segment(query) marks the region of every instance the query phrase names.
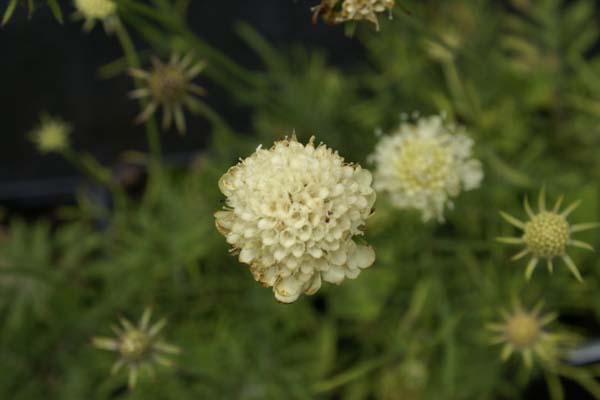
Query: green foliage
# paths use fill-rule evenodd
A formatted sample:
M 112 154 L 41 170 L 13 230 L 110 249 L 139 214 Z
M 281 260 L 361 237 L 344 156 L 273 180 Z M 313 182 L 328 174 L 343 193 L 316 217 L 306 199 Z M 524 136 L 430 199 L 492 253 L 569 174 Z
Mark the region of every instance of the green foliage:
M 518 296 L 528 308 L 543 299 L 546 309 L 561 313 L 560 329 L 591 339 L 600 317 L 600 263 L 594 254 L 577 250 L 572 253 L 586 282 L 579 285 L 562 266 L 551 275 L 541 270 L 526 284 L 521 263 L 510 261 L 510 250 L 494 241 L 496 237 L 516 234 L 497 214 L 501 209 L 521 218 L 523 196 L 534 197 L 544 181 L 552 198 L 565 192 L 567 201 L 582 199 L 582 205 L 571 217 L 574 223 L 599 220 L 600 136 L 600 58 L 594 48 L 598 42 L 597 12 L 592 1 L 514 0 L 507 6 L 491 0 L 402 1 L 391 20 L 382 19 L 380 32 L 359 23 L 355 35 L 365 50 L 346 71 L 331 65 L 327 52 L 298 44 L 289 49 L 276 48 L 249 25 L 238 23 L 237 32 L 264 64 L 262 71 L 249 70 L 233 61 L 226 49 L 215 49 L 185 26 L 186 1 L 122 1 L 115 36 L 124 47 L 124 58 L 101 68 L 103 76 L 114 76 L 147 57 L 131 48 L 130 30 L 160 55 L 189 52 L 208 62 L 207 76 L 251 115 L 250 136 L 234 132 L 218 112 L 206 106 L 197 112 L 212 123 L 212 144 L 192 167 L 175 171 L 161 162 L 156 126 L 151 119 L 146 126 L 152 154 L 145 158 L 150 177 L 140 198 L 125 193 L 90 155 L 69 157 L 114 193 L 115 206 L 107 209 L 83 193 L 77 205 L 58 214 L 66 218 L 59 223 L 11 221 L 0 244 L 0 398 L 23 399 L 371 399 L 520 399 L 533 380 L 546 380 L 552 400 L 564 398 L 560 377 L 576 381 L 595 398 L 600 398 L 599 367 L 524 368 L 514 358 L 502 364 L 498 347 L 491 346 L 483 326 L 500 318 L 499 310 Z M 290 305 L 276 304 L 269 289 L 260 288 L 214 228 L 213 213 L 222 206 L 217 180 L 237 159 L 294 131 L 303 142 L 313 135 L 353 162 L 366 164 L 381 131 L 388 132 L 413 110 L 425 115 L 442 111 L 466 127 L 487 174 L 480 190 L 461 194 L 444 224 L 422 223 L 416 213 L 396 210 L 381 194 L 367 229 L 368 241 L 376 248 L 377 262 L 353 281 L 323 287 L 317 294 Z M 174 368 L 159 370 L 159 377 L 142 380 L 134 391 L 127 392 L 125 375 L 108 375 L 115 355 L 92 349 L 91 336 L 106 335 L 120 313 L 135 318 L 148 306 L 169 321 L 163 332 L 169 342 L 183 348 Z M 600 247 L 597 234 L 586 232 L 580 238 Z M 585 321 L 586 328 L 568 322 Z M 290 1 L 289 7 L 304 6 Z

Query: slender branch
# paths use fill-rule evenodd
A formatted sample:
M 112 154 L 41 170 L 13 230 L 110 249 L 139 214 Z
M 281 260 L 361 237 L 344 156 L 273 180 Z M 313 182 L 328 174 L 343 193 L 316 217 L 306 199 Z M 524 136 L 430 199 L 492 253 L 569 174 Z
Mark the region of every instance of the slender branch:
M 140 66 L 140 62 L 132 40 L 124 25 L 120 21 L 116 24 L 115 31 L 116 35 L 120 43 L 128 63 L 130 67 L 139 68 Z M 149 151 L 155 161 L 161 161 L 161 153 L 162 155 L 159 133 L 156 122 L 154 117 L 150 117 L 145 123 L 146 133 Z M 145 108 L 147 100 L 144 99 L 140 99 L 140 105 L 143 110 Z M 136 89 L 140 87 L 140 81 L 135 78 Z

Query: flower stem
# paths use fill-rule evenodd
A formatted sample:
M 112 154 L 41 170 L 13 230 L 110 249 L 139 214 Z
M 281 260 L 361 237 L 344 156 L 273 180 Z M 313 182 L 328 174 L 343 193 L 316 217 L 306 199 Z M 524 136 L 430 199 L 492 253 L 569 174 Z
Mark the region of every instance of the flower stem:
M 556 372 L 561 375 L 576 382 L 580 385 L 592 395 L 596 399 L 600 399 L 600 385 L 587 371 L 569 366 L 564 364 L 557 367 Z
M 124 25 L 119 21 L 115 27 L 115 32 L 130 67 L 136 68 L 140 68 L 140 62 L 132 40 Z M 155 119 L 152 117 L 145 122 L 145 127 L 149 151 L 152 157 L 156 161 L 160 161 L 161 157 L 161 146 L 159 133 Z M 146 100 L 140 98 L 140 105 L 143 110 L 146 105 Z M 139 80 L 135 79 L 136 88 L 140 86 Z

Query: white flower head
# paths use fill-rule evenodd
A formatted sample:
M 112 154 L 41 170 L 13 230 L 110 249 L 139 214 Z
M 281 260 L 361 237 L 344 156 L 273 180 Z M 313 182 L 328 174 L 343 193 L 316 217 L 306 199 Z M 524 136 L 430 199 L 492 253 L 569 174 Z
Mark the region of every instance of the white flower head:
M 453 206 L 452 200 L 462 192 L 478 188 L 483 177 L 482 163 L 472 157 L 473 140 L 464 134 L 462 129 L 448 124 L 443 117 L 438 115 L 418 119 L 415 123 L 402 123 L 396 132 L 381 139 L 370 158 L 376 164 L 375 189 L 388 193 L 393 204 L 399 208 L 421 210 L 424 222 L 433 219 L 443 222 L 445 208 Z
M 241 262 L 249 265 L 255 279 L 267 287 L 272 287 L 277 300 L 286 303 L 294 302 L 302 293 L 313 294 L 320 288 L 322 280 L 339 285 L 346 278 L 353 279 L 374 262 L 375 254 L 370 246 L 354 243 L 353 237 L 360 235 L 367 219 L 371 214 L 376 195 L 372 185 L 372 174 L 358 165 L 344 163 L 344 159 L 323 144 L 314 146 L 314 137 L 304 146 L 293 137 L 276 142 L 270 150 L 258 148 L 256 152 L 230 169 L 219 181 L 220 190 L 227 197 L 225 210 L 216 212 L 216 227 L 226 238 Z

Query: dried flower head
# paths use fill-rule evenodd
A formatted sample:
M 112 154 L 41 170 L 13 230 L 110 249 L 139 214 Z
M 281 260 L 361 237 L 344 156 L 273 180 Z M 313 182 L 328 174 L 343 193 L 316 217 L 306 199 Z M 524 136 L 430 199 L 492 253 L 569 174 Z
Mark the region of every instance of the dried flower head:
M 316 23 L 319 16 L 326 22 L 332 24 L 337 22 L 337 16 L 339 13 L 339 9 L 338 5 L 341 0 L 321 0 L 320 4 L 312 7 L 311 10 L 313 13 L 313 23 Z
M 34 142 L 41 153 L 61 152 L 70 146 L 69 137 L 72 130 L 72 126 L 59 118 L 46 115 L 42 115 L 39 125 L 34 130 L 30 132 L 30 139 Z
M 194 62 L 194 57 L 190 54 L 181 59 L 178 55 L 173 54 L 167 64 L 163 63 L 157 58 L 152 58 L 152 70 L 131 69 L 130 74 L 134 77 L 144 81 L 144 87 L 131 92 L 131 98 L 149 99 L 149 103 L 137 119 L 139 123 L 145 121 L 152 116 L 159 106 L 162 107 L 163 115 L 162 124 L 165 129 L 170 128 L 173 119 L 179 132 L 183 134 L 186 130 L 184 112 L 184 107 L 196 112 L 201 106 L 193 95 L 203 95 L 205 92 L 203 88 L 192 83 L 193 79 L 205 69 L 205 62 Z
M 387 11 L 391 14 L 391 12 L 394 6 L 395 0 L 344 0 L 340 2 L 340 0 L 322 0 L 319 5 L 312 7 L 314 23 L 319 16 L 328 23 L 341 23 L 354 20 L 357 21 L 366 20 L 374 24 L 377 30 L 379 30 L 379 23 L 377 14 Z
M 96 21 L 100 21 L 104 23 L 106 30 L 110 31 L 116 22 L 117 3 L 113 0 L 74 0 L 74 2 L 76 9 L 75 15 L 76 19 L 84 19 L 84 30 L 89 31 L 95 26 Z
M 425 118 L 421 118 L 414 123 L 403 123 L 397 131 L 391 135 L 383 137 L 377 145 L 374 154 L 369 158 L 376 164 L 375 179 L 375 188 L 380 191 L 387 192 L 395 206 L 402 209 L 412 209 L 421 210 L 424 222 L 434 218 L 441 222 L 444 220 L 444 208 L 453 206 L 451 199 L 458 196 L 461 191 L 467 191 L 479 187 L 483 174 L 481 163 L 471 157 L 473 141 L 458 128 L 447 124 L 441 116 L 432 116 Z
M 580 202 L 576 201 L 561 212 L 560 208 L 564 197 L 560 196 L 551 211 L 546 209 L 545 191 L 543 187 L 539 195 L 538 203 L 539 211 L 535 214 L 529 204 L 526 196 L 524 200 L 524 208 L 530 219 L 524 222 L 502 211 L 501 216 L 509 223 L 518 228 L 523 230 L 523 235 L 519 237 L 500 237 L 496 239 L 503 243 L 521 245 L 526 247 L 511 259 L 517 260 L 528 255 L 532 255 L 524 273 L 528 281 L 540 260 L 546 259 L 548 271 L 553 272 L 553 260 L 558 257 L 562 259 L 579 282 L 583 280 L 577 267 L 572 259 L 566 252 L 568 246 L 572 246 L 592 250 L 592 246 L 587 243 L 572 238 L 570 234 L 599 227 L 599 223 L 589 223 L 570 225 L 567 220 L 567 216 L 576 209 Z
M 274 295 L 280 302 L 289 303 L 297 300 L 301 293 L 313 294 L 320 288 L 322 280 L 339 285 L 346 278 L 353 279 L 374 262 L 375 254 L 370 246 L 355 243 L 353 237 L 363 234 L 362 230 L 367 219 L 371 214 L 376 195 L 371 185 L 372 174 L 358 165 L 344 163 L 344 159 L 323 144 L 315 146 L 313 136 L 307 145 L 300 144 L 294 136 L 277 142 L 268 150 L 258 148 L 255 153 L 230 169 L 219 181 L 220 190 L 227 197 L 225 210 L 216 212 L 216 227 L 226 238 L 241 262 L 249 265 L 255 279 L 267 287 L 273 287 Z
M 534 356 L 546 364 L 552 364 L 556 361 L 561 347 L 567 343 L 568 339 L 566 335 L 548 332 L 545 327 L 551 322 L 556 319 L 557 315 L 553 313 L 541 315 L 542 303 L 538 303 L 532 310 L 528 311 L 523 308 L 517 301 L 511 313 L 501 309 L 502 319 L 501 323 L 492 323 L 487 325 L 488 330 L 492 332 L 491 344 L 503 344 L 501 358 L 504 362 L 515 352 L 520 353 L 527 368 L 532 366 Z
M 135 387 L 140 373 L 146 373 L 150 375 L 154 375 L 156 364 L 168 367 L 172 366 L 172 362 L 167 356 L 171 354 L 178 354 L 180 349 L 161 340 L 159 334 L 167 322 L 164 318 L 154 324 L 150 325 L 151 311 L 148 307 L 144 312 L 137 326 L 135 326 L 125 318 L 120 319 L 121 327 L 111 326 L 116 338 L 97 337 L 93 338 L 93 345 L 98 348 L 119 353 L 119 358 L 114 364 L 111 371 L 112 375 L 118 373 L 122 367 L 128 367 L 128 382 L 130 389 Z
M 344 0 L 341 13 L 338 18 L 342 21 L 358 20 L 366 20 L 374 24 L 377 30 L 379 30 L 379 23 L 377 14 L 387 11 L 390 13 L 394 6 L 394 0 Z

